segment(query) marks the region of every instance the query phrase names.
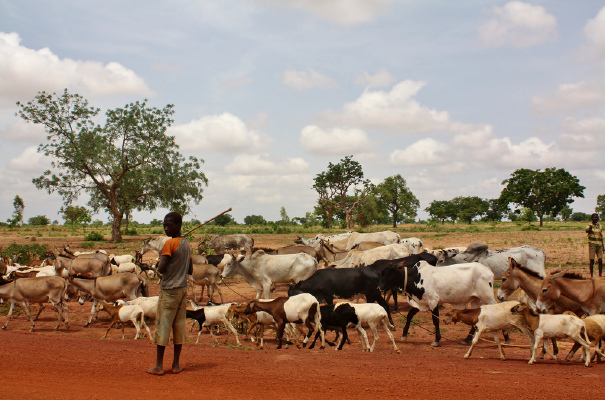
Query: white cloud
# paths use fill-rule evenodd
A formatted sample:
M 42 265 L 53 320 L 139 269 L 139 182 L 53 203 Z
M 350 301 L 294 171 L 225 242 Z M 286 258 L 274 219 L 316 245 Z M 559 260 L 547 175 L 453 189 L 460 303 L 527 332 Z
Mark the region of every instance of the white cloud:
M 560 147 L 570 150 L 587 151 L 601 150 L 605 149 L 605 118 L 594 117 L 580 120 L 575 120 L 568 117 L 563 123 L 563 128 L 565 131 L 560 137 L 558 143 Z
M 594 19 L 589 20 L 585 26 L 583 32 L 588 41 L 588 44 L 581 51 L 588 56 L 605 61 L 605 7 L 603 7 Z
M 391 74 L 391 73 L 384 68 L 381 68 L 378 72 L 372 75 L 365 71 L 361 74 L 355 79 L 355 84 L 366 87 L 387 87 L 395 82 L 395 78 Z
M 601 87 L 593 83 L 585 82 L 579 82 L 572 84 L 560 84 L 555 93 L 542 95 L 537 95 L 532 98 L 532 104 L 536 111 L 540 113 L 556 113 L 563 111 L 590 108 L 605 102 L 605 93 Z
M 152 96 L 156 93 L 149 89 L 145 82 L 131 70 L 116 62 L 111 62 L 105 65 L 99 62 L 91 61 L 80 61 L 67 58 L 60 58 L 47 48 L 33 50 L 20 45 L 21 39 L 17 33 L 0 33 L 0 105 L 11 106 L 18 100 L 30 100 L 39 90 L 54 91 L 60 92 L 67 87 L 86 96 L 128 95 L 147 96 Z
M 337 86 L 336 82 L 331 78 L 324 75 L 312 69 L 305 71 L 300 71 L 289 69 L 281 74 L 282 83 L 291 88 L 296 90 L 303 91 L 315 88 L 324 89 L 328 89 Z
M 353 129 L 335 128 L 325 130 L 313 125 L 305 127 L 301 132 L 300 141 L 303 150 L 311 154 L 332 155 L 355 154 L 367 152 L 375 147 L 363 130 L 354 128 Z
M 324 112 L 317 117 L 323 125 L 341 126 L 358 126 L 366 128 L 379 128 L 395 133 L 412 134 L 442 132 L 456 133 L 476 129 L 475 127 L 450 120 L 449 114 L 444 111 L 439 111 L 422 106 L 413 98 L 426 83 L 419 81 L 406 80 L 397 84 L 389 91 L 367 90 L 355 101 L 345 104 L 341 111 L 336 112 L 332 111 Z
M 303 10 L 325 20 L 341 25 L 348 26 L 353 26 L 374 21 L 376 17 L 382 14 L 384 10 L 393 0 L 260 0 L 258 4 L 279 7 L 285 7 L 287 6 Z
M 24 120 L 15 118 L 5 127 L 0 127 L 0 138 L 7 141 L 14 142 L 18 142 L 41 143 L 46 141 L 47 134 L 43 126 L 39 124 L 26 123 Z
M 426 138 L 418 141 L 403 150 L 396 150 L 390 153 L 390 163 L 394 166 L 401 167 L 422 166 L 442 164 L 447 163 L 451 160 L 448 155 L 448 145 L 431 138 Z
M 219 115 L 204 116 L 187 124 L 173 126 L 169 129 L 168 133 L 175 136 L 177 142 L 183 151 L 188 152 L 196 151 L 200 150 L 205 151 L 217 151 L 224 154 L 243 153 L 256 153 L 262 150 L 265 150 L 273 144 L 273 141 L 264 133 L 249 129 L 243 121 L 237 117 L 229 113 L 223 113 Z
M 281 174 L 285 175 L 292 174 L 298 174 L 307 172 L 310 164 L 301 158 L 287 158 L 283 156 L 271 156 L 266 153 L 253 155 L 237 155 L 234 159 L 224 170 L 229 174 L 254 175 L 270 175 Z
M 557 37 L 557 23 L 556 18 L 552 15 L 547 13 L 544 7 L 536 6 L 518 1 L 510 1 L 502 7 L 494 7 L 493 13 L 495 17 L 478 28 L 479 37 L 486 45 L 493 46 L 511 46 L 521 48 L 529 47 L 541 44 L 550 41 L 554 41 Z
M 38 152 L 36 147 L 29 147 L 16 157 L 10 160 L 7 165 L 7 171 L 4 172 L 14 176 L 21 175 L 28 176 L 28 181 L 31 181 L 31 175 L 41 175 L 43 172 L 51 167 L 49 158 Z

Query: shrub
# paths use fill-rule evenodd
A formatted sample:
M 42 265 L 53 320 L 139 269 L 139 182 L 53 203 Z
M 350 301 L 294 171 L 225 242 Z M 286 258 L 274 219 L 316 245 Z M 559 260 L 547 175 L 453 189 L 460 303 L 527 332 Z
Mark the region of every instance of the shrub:
M 84 240 L 93 242 L 96 241 L 103 241 L 104 239 L 103 235 L 100 233 L 96 231 L 92 231 L 84 237 Z

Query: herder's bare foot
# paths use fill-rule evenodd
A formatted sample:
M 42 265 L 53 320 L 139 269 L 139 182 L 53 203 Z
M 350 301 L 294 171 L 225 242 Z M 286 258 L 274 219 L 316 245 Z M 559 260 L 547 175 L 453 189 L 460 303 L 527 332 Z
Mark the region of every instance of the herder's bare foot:
M 156 367 L 149 368 L 146 372 L 149 374 L 157 375 L 159 376 L 164 375 L 164 373 L 163 369 L 160 368 L 156 366 Z
M 178 366 L 180 367 L 172 367 L 172 374 L 177 374 L 181 372 L 185 368 Z

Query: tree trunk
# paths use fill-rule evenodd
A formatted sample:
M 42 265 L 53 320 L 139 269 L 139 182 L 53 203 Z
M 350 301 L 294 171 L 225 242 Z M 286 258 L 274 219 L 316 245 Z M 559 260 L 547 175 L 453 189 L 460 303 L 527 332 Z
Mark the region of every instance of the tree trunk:
M 392 226 L 393 228 L 397 228 L 397 220 L 396 213 L 393 213 L 393 222 Z
M 539 223 L 542 228 L 543 225 L 543 215 L 540 215 L 539 218 Z
M 111 241 L 114 242 L 120 242 L 122 241 L 121 230 L 122 214 L 118 212 L 113 214 L 112 229 L 112 234 Z
M 350 210 L 346 210 L 345 216 L 347 229 L 350 230 L 354 228 L 354 225 L 352 219 L 352 209 L 348 209 Z
M 326 228 L 329 229 L 331 228 L 332 222 L 332 212 L 326 210 Z

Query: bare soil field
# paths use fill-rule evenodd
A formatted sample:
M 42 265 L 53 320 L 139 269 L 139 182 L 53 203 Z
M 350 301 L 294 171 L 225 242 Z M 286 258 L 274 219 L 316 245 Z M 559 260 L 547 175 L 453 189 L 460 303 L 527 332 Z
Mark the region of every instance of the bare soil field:
M 352 343 L 339 352 L 332 348 L 298 349 L 294 346 L 277 351 L 273 331 L 266 332 L 265 350 L 259 350 L 248 340 L 242 341 L 242 347 L 237 347 L 233 335 L 225 345 L 226 332 L 221 330 L 218 345 L 205 330 L 196 346 L 197 328 L 188 320 L 188 343 L 183 347 L 182 364 L 186 369 L 178 375 L 151 376 L 144 372 L 155 362 L 155 346 L 147 339 L 132 340 L 136 331 L 130 326 L 126 326 L 126 340 L 121 339 L 121 330 L 111 330 L 108 339 L 101 340 L 110 322 L 106 313 L 88 328 L 83 327 L 89 315 L 91 302 L 82 306 L 72 300 L 69 304 L 70 329 L 55 331 L 56 313 L 49 305 L 42 313 L 33 333 L 28 332 L 30 326 L 23 312 L 11 319 L 7 329 L 0 332 L 2 347 L 0 385 L 1 399 L 105 399 L 122 398 L 135 399 L 184 398 L 283 399 L 366 399 L 370 398 L 443 399 L 489 399 L 528 398 L 537 399 L 593 397 L 605 388 L 602 377 L 605 372 L 604 364 L 593 364 L 588 368 L 577 362 L 559 362 L 546 358 L 531 366 L 527 365 L 529 354 L 528 342 L 518 331 L 511 334 L 513 346 L 505 347 L 507 361 L 500 361 L 492 334 L 485 334 L 469 360 L 462 359 L 468 347 L 459 344 L 469 331 L 465 325 L 442 325 L 441 347 L 431 347 L 433 327 L 428 313 L 419 313 L 405 343 L 401 341 L 402 323 L 409 307 L 404 301 L 399 313 L 393 314 L 397 330 L 393 332 L 401 354 L 396 354 L 387 335 L 381 331 L 375 353 L 363 353 L 355 330 L 348 332 Z M 487 242 L 491 248 L 506 248 L 524 244 L 536 245 L 547 252 L 549 268 L 564 266 L 586 274 L 587 257 L 583 232 L 530 231 L 505 233 L 402 233 L 404 237 L 419 236 L 427 247 L 466 245 L 475 241 Z M 255 291 L 241 279 L 229 279 L 221 288 L 225 301 L 245 302 L 254 297 Z M 296 234 L 282 235 L 253 235 L 257 246 L 276 247 L 292 243 Z M 118 249 L 114 244 L 104 243 L 99 246 L 120 254 L 140 246 L 143 237 L 129 237 Z M 31 243 L 26 237 L 1 237 L 0 245 Z M 67 238 L 37 238 L 37 243 L 64 246 Z M 157 280 L 149 280 L 150 296 L 159 293 Z M 68 237 L 71 248 L 77 250 L 82 237 Z M 172 358 L 172 347 L 166 350 L 165 369 L 169 369 Z M 559 346 L 563 358 L 572 344 L 563 341 Z M 271 297 L 285 295 L 287 287 L 280 285 Z M 0 317 L 0 324 L 4 324 L 7 315 L 4 311 Z

